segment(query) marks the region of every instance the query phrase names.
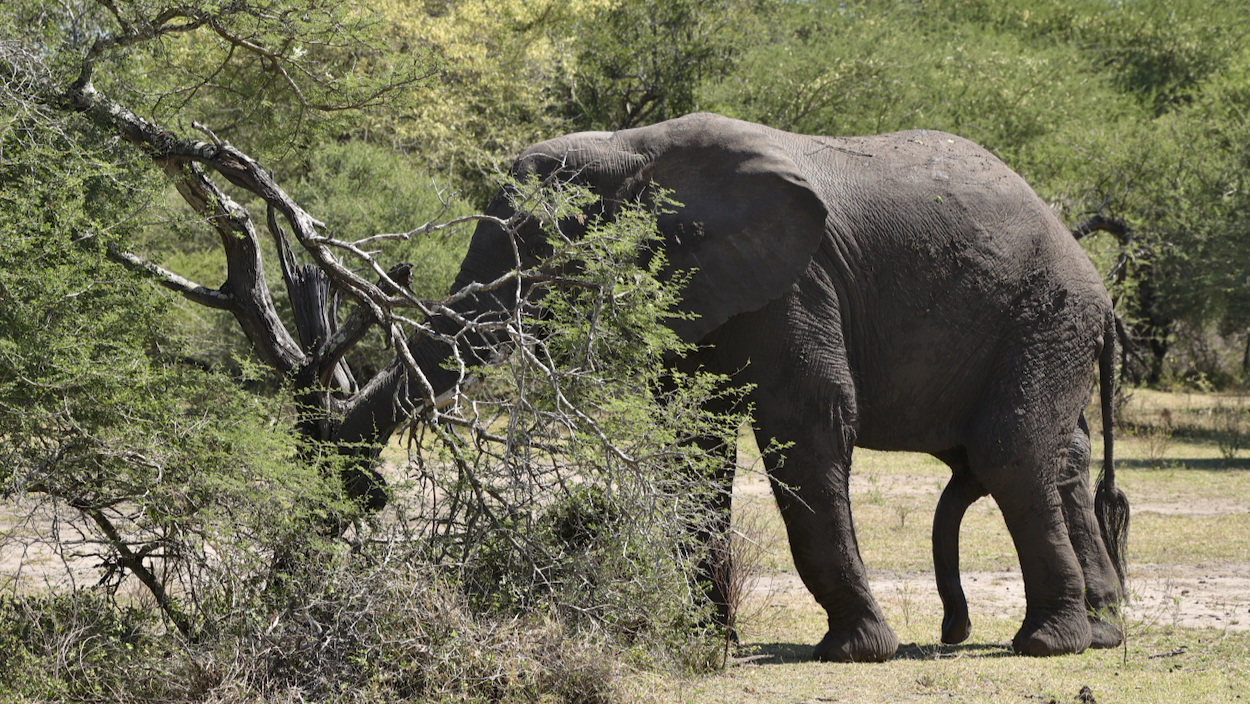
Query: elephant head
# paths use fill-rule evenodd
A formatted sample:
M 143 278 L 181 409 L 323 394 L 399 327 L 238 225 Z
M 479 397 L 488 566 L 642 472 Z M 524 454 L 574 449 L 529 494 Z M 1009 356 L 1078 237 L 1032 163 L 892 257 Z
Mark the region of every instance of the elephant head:
M 675 212 L 660 214 L 658 223 L 670 269 L 694 272 L 683 294 L 682 308 L 699 317 L 673 322 L 676 331 L 686 342 L 695 342 L 736 314 L 758 309 L 789 287 L 807 265 L 822 235 L 827 210 L 788 154 L 767 139 L 763 128 L 742 122 L 739 130 L 708 129 L 711 116 L 694 116 L 657 125 L 614 132 L 588 132 L 559 137 L 527 148 L 516 161 L 511 172 L 517 177 L 531 176 L 585 186 L 602 200 L 598 210 L 609 217 L 622 202 L 646 200 L 653 188 L 665 189 L 679 205 Z M 515 265 L 508 233 L 491 222 L 479 226 L 452 291 L 500 276 Z M 497 195 L 486 213 L 503 219 L 513 214 L 508 192 Z M 522 265 L 531 265 L 543 242 L 521 241 Z M 539 236 L 535 228 L 528 228 L 526 240 Z
M 768 127 L 733 121 L 734 129 L 725 130 L 724 119 L 714 115 L 693 115 L 652 126 L 613 132 L 584 132 L 559 137 L 529 147 L 515 160 L 510 173 L 514 179 L 534 178 L 584 186 L 600 199 L 587 214 L 608 217 L 626 201 L 646 201 L 657 188 L 668 192 L 679 207 L 658 217 L 669 270 L 693 272 L 682 294 L 681 310 L 695 316 L 673 320 L 672 327 L 685 342 L 696 342 L 736 314 L 756 310 L 790 287 L 810 261 L 824 232 L 825 207 L 790 156 L 770 139 Z M 545 235 L 533 219 L 509 230 L 499 224 L 515 216 L 516 189 L 501 188 L 484 213 L 492 219 L 479 222 L 450 293 L 454 295 L 535 265 L 546 249 Z M 343 420 L 345 425 L 358 425 L 358 432 L 345 427 L 343 437 L 387 436 L 403 420 L 399 408 L 418 406 L 426 394 L 443 395 L 462 379 L 441 364 L 455 353 L 450 344 L 428 335 L 411 346 L 411 352 L 429 382 L 428 390 L 403 381 L 402 365 L 393 363 L 380 394 L 398 395 L 403 402 Z M 450 336 L 460 330 L 456 317 L 480 321 L 507 314 L 526 291 L 524 281 L 462 298 L 450 306 L 450 314 L 433 319 L 433 328 Z M 469 333 L 461 336 L 459 355 L 471 365 L 487 362 L 482 351 L 497 348 L 497 342 Z M 581 221 L 572 219 L 560 224 L 565 231 L 580 228 Z

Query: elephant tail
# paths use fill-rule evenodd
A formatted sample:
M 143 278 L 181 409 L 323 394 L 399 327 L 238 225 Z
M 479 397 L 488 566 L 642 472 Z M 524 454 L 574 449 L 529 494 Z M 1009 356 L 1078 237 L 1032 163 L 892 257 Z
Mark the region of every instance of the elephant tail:
M 1114 408 L 1116 337 L 1114 320 L 1109 313 L 1101 351 L 1099 355 L 1100 389 L 1104 450 L 1103 466 L 1095 495 L 1095 512 L 1103 539 L 1118 576 L 1123 593 L 1125 588 L 1126 572 L 1126 553 L 1130 513 L 1129 503 L 1126 495 L 1115 483 L 1115 471 L 1113 451 L 1114 441 Z

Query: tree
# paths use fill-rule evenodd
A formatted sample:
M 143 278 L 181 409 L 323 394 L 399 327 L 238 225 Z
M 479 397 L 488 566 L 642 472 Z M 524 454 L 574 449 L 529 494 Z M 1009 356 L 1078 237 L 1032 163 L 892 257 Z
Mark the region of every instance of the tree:
M 1243 147 L 1248 123 L 1241 106 L 1250 30 L 1244 19 L 1244 8 L 1234 3 L 1135 3 L 1104 14 L 1099 40 L 1082 47 L 1093 63 L 1111 78 L 1111 84 L 1136 107 L 1111 125 L 1092 128 L 1069 125 L 1055 133 L 1060 146 L 1047 159 L 1058 167 L 1046 187 L 1074 214 L 1095 212 L 1115 214 L 1133 229 L 1134 239 L 1119 295 L 1134 341 L 1127 346 L 1125 374 L 1136 382 L 1159 383 L 1167 372 L 1165 361 L 1178 334 L 1197 339 L 1206 347 L 1216 335 L 1234 336 L 1245 331 L 1246 261 L 1234 252 L 1245 249 L 1244 199 L 1238 185 L 1247 175 Z M 1176 372 L 1222 386 L 1233 382 L 1237 370 L 1208 363 L 1212 355 Z
M 74 528 L 102 563 L 108 594 L 134 575 L 187 646 L 233 637 L 287 643 L 255 664 L 262 680 L 333 690 L 320 671 L 363 684 L 384 676 L 360 663 L 396 663 L 394 696 L 420 696 L 457 679 L 422 658 L 435 637 L 390 641 L 388 626 L 358 633 L 350 624 L 391 619 L 431 633 L 442 616 L 419 610 L 405 580 L 422 570 L 420 605 L 439 604 L 445 591 L 477 594 L 477 607 L 510 613 L 513 602 L 472 586 L 540 586 L 558 616 L 572 624 L 587 618 L 623 638 L 662 637 L 677 640 L 684 658 L 703 658 L 689 640 L 704 600 L 689 578 L 689 550 L 681 538 L 700 524 L 701 475 L 711 461 L 690 440 L 697 435 L 732 436 L 736 420 L 702 414 L 701 401 L 715 392 L 713 380 L 670 378 L 661 359 L 682 349 L 661 324 L 677 293 L 632 257 L 653 233 L 643 212 L 553 248 L 563 275 L 519 270 L 493 286 L 530 282 L 545 297 L 543 317 L 526 300 L 502 322 L 461 316 L 452 304 L 489 287 L 431 300 L 422 269 L 383 255 L 414 251 L 411 243 L 485 216 L 378 231 L 380 204 L 349 217 L 327 188 L 372 181 L 353 175 L 388 162 L 374 147 L 352 140 L 301 159 L 299 148 L 364 124 L 334 118 L 381 105 L 434 74 L 417 48 L 388 48 L 397 31 L 360 7 L 337 3 L 49 4 L 30 0 L 5 6 L 0 75 L 7 116 L 0 128 L 0 203 L 7 217 L 0 294 L 0 433 L 11 439 L 4 491 Z M 224 283 L 209 286 L 139 253 L 141 244 L 169 259 L 198 249 L 154 234 L 148 206 L 163 203 L 168 182 L 215 239 Z M 425 397 L 410 345 L 431 335 L 455 345 L 466 332 L 499 344 L 483 358 L 520 350 L 499 370 L 458 369 L 457 395 Z M 251 351 L 226 368 L 206 363 L 170 323 L 189 304 L 229 315 Z M 409 440 L 408 477 L 419 487 L 383 522 L 375 514 L 393 495 L 378 472 L 381 453 L 402 429 Z M 551 234 L 585 195 L 517 184 Z M 284 164 L 313 202 L 341 215 L 330 225 L 313 216 L 258 159 L 223 138 L 227 134 Z M 0 635 L 36 658 L 42 616 Z M 619 534 L 570 539 L 562 527 L 581 514 Z M 308 632 L 336 631 L 301 665 L 291 664 Z M 105 698 L 119 680 L 91 675 L 72 686 Z M 482 633 L 464 625 L 448 628 L 440 647 L 479 641 Z M 618 576 L 587 595 L 576 591 L 607 562 Z M 417 387 L 413 405 L 395 409 L 391 381 Z M 390 350 L 357 355 L 370 333 Z M 458 394 L 476 384 L 488 394 L 469 404 Z M 666 595 L 644 614 L 638 593 Z M 166 126 L 184 115 L 207 116 L 214 121 Z M 470 662 L 493 668 L 492 654 Z M 554 359 L 581 361 L 566 371 Z
M 1245 177 L 1243 95 L 1248 28 L 1241 3 L 1154 2 L 1110 3 L 1094 1 L 1008 2 L 948 1 L 905 3 L 870 1 L 854 3 L 813 2 L 787 5 L 769 26 L 770 38 L 745 55 L 736 73 L 704 87 L 703 100 L 720 112 L 804 133 L 857 134 L 909 129 L 939 129 L 954 132 L 983 144 L 1024 176 L 1075 230 L 1095 216 L 1123 221 L 1134 234 L 1131 243 L 1108 238 L 1106 254 L 1095 251 L 1097 237 L 1085 242 L 1111 278 L 1120 313 L 1125 319 L 1126 374 L 1135 381 L 1159 382 L 1177 324 L 1202 336 L 1244 330 L 1245 258 L 1232 254 L 1244 246 L 1244 209 L 1239 185 Z M 1229 381 L 1229 375 L 1206 369 L 1206 375 Z
M 580 129 L 623 129 L 645 125 L 683 115 L 697 108 L 697 88 L 704 82 L 727 76 L 739 55 L 750 45 L 758 19 L 770 9 L 770 3 L 754 0 L 619 0 L 580 14 L 565 39 L 572 57 L 559 85 L 565 115 Z
M 388 30 L 397 44 L 423 47 L 440 60 L 439 80 L 414 87 L 406 102 L 385 111 L 374 111 L 358 121 L 351 131 L 352 136 L 420 157 L 423 167 L 452 178 L 467 201 L 483 209 L 496 188 L 496 174 L 506 169 L 510 159 L 527 145 L 568 130 L 566 122 L 555 107 L 551 88 L 568 56 L 560 40 L 567 35 L 574 20 L 594 4 L 580 0 L 446 0 L 435 2 L 390 1 L 373 5 L 390 22 Z

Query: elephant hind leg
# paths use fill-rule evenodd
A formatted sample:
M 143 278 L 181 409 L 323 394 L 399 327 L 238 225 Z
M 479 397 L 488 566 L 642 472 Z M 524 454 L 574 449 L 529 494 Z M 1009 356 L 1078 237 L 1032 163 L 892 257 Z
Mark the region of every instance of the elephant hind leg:
M 1080 565 L 1069 538 L 1056 481 L 1070 434 L 1039 443 L 1037 435 L 1022 433 L 1008 421 L 994 425 L 983 437 L 1003 440 L 969 447 L 969 463 L 975 477 L 990 493 L 999 507 L 1018 554 L 1025 588 L 1026 612 L 1024 622 L 1012 641 L 1013 649 L 1022 655 L 1044 656 L 1082 652 L 1091 644 L 1091 629 L 1086 615 L 1083 577 Z
M 1025 315 L 1001 342 L 1002 353 L 987 372 L 979 403 L 966 428 L 965 442 L 971 474 L 988 490 L 999 507 L 1018 554 L 1025 588 L 1026 616 L 1012 643 L 1017 652 L 1029 655 L 1051 655 L 1080 652 L 1090 646 L 1093 633 L 1087 616 L 1084 573 L 1069 532 L 1060 478 L 1068 472 L 1067 459 L 1082 410 L 1088 402 L 1101 331 L 1101 313 L 1074 317 L 1045 315 L 1035 309 L 1036 315 Z
M 1019 487 L 987 482 L 991 494 L 1000 508 L 1018 554 L 1025 588 L 1026 610 L 1024 622 L 1013 640 L 1013 650 L 1024 655 L 1043 656 L 1081 652 L 1090 645 L 1092 636 L 1084 602 L 1084 583 L 1079 563 L 1069 540 L 1054 479 L 1058 466 L 1045 471 L 1050 477 L 1032 477 L 1017 465 L 1002 474 L 1016 477 Z
M 944 614 L 941 629 L 941 641 L 947 644 L 961 643 L 970 636 L 971 625 L 967 601 L 961 584 L 959 568 L 959 537 L 961 521 L 968 507 L 989 492 L 972 476 L 968 467 L 966 450 L 961 447 L 934 455 L 951 467 L 953 474 L 942 494 L 935 511 L 932 535 L 932 544 L 937 588 L 943 604 Z
M 1057 482 L 1068 532 L 1081 567 L 1085 583 L 1085 601 L 1093 637 L 1091 648 L 1115 648 L 1123 642 L 1123 631 L 1120 623 L 1119 610 L 1122 594 L 1114 564 L 1104 544 L 1093 506 L 1093 497 L 1088 484 L 1091 444 L 1088 426 L 1082 413 L 1068 450 L 1066 461 Z
M 1063 504 L 1063 513 L 1070 540 L 1080 565 L 1085 584 L 1085 603 L 1091 630 L 1093 648 L 1113 648 L 1123 643 L 1123 632 L 1119 617 L 1119 607 L 1122 597 L 1114 566 L 1102 542 L 1092 505 L 1088 481 L 1091 446 L 1088 426 L 1082 413 L 1072 437 L 1057 485 Z M 951 467 L 953 474 L 939 501 L 934 517 L 933 536 L 934 565 L 938 591 L 943 603 L 942 643 L 955 644 L 967 639 L 971 627 L 966 599 L 961 585 L 959 569 L 959 534 L 962 518 L 970 505 L 988 493 L 969 471 L 966 451 L 962 447 L 934 455 Z

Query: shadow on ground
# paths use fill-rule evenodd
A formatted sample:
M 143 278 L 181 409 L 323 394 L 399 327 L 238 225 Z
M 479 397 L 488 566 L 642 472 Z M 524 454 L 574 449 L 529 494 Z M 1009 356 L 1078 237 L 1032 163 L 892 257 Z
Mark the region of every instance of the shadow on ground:
M 968 643 L 956 645 L 907 643 L 900 645 L 893 659 L 900 660 L 925 660 L 955 658 L 985 658 L 1016 657 L 1009 646 L 1003 644 L 975 643 Z
M 1014 657 L 1010 647 L 1002 644 L 967 644 L 953 645 L 908 643 L 900 645 L 893 659 L 898 660 L 927 660 L 953 658 L 985 658 Z M 732 662 L 739 664 L 776 665 L 811 662 L 813 646 L 809 644 L 783 643 L 748 643 L 739 648 L 737 657 L 732 658 Z

